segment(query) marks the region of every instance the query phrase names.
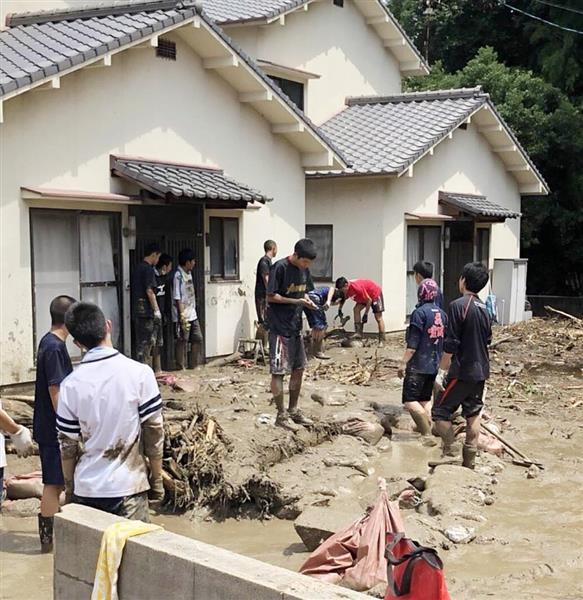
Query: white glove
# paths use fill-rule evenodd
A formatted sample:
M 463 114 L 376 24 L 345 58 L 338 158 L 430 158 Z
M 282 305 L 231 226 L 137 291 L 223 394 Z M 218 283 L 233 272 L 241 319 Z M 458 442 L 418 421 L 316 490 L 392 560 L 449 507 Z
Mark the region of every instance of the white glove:
M 439 369 L 438 373 L 436 377 L 434 385 L 434 389 L 436 393 L 440 393 L 444 391 L 444 380 L 447 374 L 447 372 L 443 369 Z
M 162 321 L 162 315 L 160 310 L 159 309 L 154 312 L 154 320 Z
M 32 436 L 30 430 L 24 426 L 20 426 L 16 433 L 11 435 L 11 440 L 16 450 L 19 457 L 25 458 L 33 454 L 33 445 Z

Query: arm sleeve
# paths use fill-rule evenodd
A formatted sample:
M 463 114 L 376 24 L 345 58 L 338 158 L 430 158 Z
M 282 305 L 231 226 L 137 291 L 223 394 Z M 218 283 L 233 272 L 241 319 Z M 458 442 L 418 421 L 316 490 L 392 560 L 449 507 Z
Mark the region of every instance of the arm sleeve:
M 155 292 L 157 289 L 157 283 L 154 269 L 155 268 L 151 267 L 148 272 L 148 275 L 146 281 L 146 289 L 153 289 Z
M 142 430 L 144 454 L 149 458 L 154 459 L 163 459 L 164 439 L 163 419 L 161 413 L 158 413 L 145 420 L 141 426 Z
M 155 376 L 151 368 L 144 365 L 140 395 L 140 399 L 138 405 L 138 410 L 141 423 L 153 417 L 161 417 L 162 401 L 161 396 Z
M 266 260 L 261 260 L 259 264 L 259 273 L 262 277 L 269 274 L 270 270 L 270 267 Z
M 267 294 L 270 295 L 280 293 L 280 289 L 282 280 L 283 270 L 278 266 L 274 266 L 270 272 L 270 276 L 268 281 Z
M 81 430 L 78 416 L 70 400 L 69 394 L 66 385 L 60 387 L 58 407 L 56 418 L 57 430 L 60 435 L 75 440 L 79 440 L 81 436 Z
M 416 349 L 418 348 L 420 342 L 424 327 L 424 320 L 422 316 L 418 310 L 415 310 L 411 316 L 410 323 L 407 331 L 406 342 L 407 348 Z
M 463 316 L 459 304 L 452 302 L 449 306 L 447 317 L 447 326 L 444 344 L 444 351 L 449 354 L 455 354 L 459 348 L 461 336 L 461 331 L 463 323 Z
M 61 383 L 69 373 L 66 363 L 67 361 L 61 352 L 55 349 L 47 351 L 44 355 L 45 367 L 45 371 L 47 375 L 47 382 L 49 386 L 54 385 L 60 385 Z
M 172 297 L 174 301 L 182 299 L 181 292 L 181 277 L 179 272 L 177 271 L 174 276 L 172 284 Z

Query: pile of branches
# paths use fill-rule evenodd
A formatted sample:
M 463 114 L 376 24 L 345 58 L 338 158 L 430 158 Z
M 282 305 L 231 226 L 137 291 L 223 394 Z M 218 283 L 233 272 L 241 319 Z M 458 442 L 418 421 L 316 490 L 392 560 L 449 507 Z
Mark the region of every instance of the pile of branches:
M 164 485 L 169 503 L 176 509 L 187 509 L 196 503 L 205 505 L 210 502 L 224 486 L 223 461 L 231 449 L 232 445 L 219 424 L 207 415 L 205 410 L 197 405 L 181 422 L 168 422 L 165 426 L 165 437 L 163 467 Z
M 328 363 L 320 362 L 318 366 L 310 373 L 313 380 L 324 379 L 330 379 L 342 384 L 366 385 L 373 380 L 384 380 L 390 377 L 395 377 L 398 361 L 385 357 L 379 357 L 376 351 L 374 357 L 365 362 L 358 357 L 350 363 L 341 364 L 329 362 Z

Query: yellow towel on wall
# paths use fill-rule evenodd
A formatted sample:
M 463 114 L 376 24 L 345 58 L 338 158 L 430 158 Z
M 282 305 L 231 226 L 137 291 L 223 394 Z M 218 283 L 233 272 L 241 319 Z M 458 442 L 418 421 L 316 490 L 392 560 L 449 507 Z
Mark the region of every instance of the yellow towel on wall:
M 108 527 L 103 534 L 92 593 L 91 600 L 118 600 L 117 586 L 118 572 L 127 538 L 163 529 L 159 526 L 138 521 L 125 521 L 116 523 Z

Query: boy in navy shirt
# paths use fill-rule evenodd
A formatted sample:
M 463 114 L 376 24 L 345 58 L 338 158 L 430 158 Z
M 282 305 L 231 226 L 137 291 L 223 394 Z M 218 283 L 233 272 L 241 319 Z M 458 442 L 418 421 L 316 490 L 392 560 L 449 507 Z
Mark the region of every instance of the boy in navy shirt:
M 434 384 L 443 352 L 443 346 L 447 317 L 445 312 L 435 304 L 439 294 L 439 287 L 433 279 L 425 279 L 418 285 L 418 304 L 411 316 L 406 341 L 407 347 L 399 369 L 399 378 L 404 376 L 402 400 L 421 434 L 428 435 L 431 430 L 430 416 L 427 407 L 431 397 Z
M 72 371 L 72 364 L 65 344 L 68 334 L 64 319 L 68 308 L 76 302 L 72 297 L 63 295 L 54 298 L 50 305 L 51 329 L 41 340 L 38 347 L 33 424 L 33 437 L 38 444 L 42 471 L 43 491 L 38 522 L 42 553 L 52 552 L 54 515 L 59 511 L 59 497 L 64 488 L 64 481 L 57 435 L 56 418 L 60 384 Z
M 483 407 L 483 395 L 485 382 L 489 377 L 489 356 L 488 347 L 491 341 L 491 317 L 485 304 L 476 296 L 487 284 L 489 277 L 486 267 L 480 262 L 465 264 L 459 282 L 459 289 L 462 296 L 450 303 L 448 310 L 448 327 L 444 345 L 444 352 L 436 382 L 436 396 L 432 411 L 432 416 L 437 430 L 443 441 L 443 454 L 451 454 L 454 435 L 451 419 L 461 404 L 462 415 L 466 420 L 466 438 L 463 448 L 463 466 L 471 469 L 475 468 L 475 461 L 480 430 L 480 414 Z

